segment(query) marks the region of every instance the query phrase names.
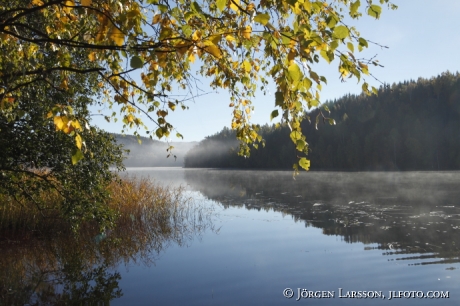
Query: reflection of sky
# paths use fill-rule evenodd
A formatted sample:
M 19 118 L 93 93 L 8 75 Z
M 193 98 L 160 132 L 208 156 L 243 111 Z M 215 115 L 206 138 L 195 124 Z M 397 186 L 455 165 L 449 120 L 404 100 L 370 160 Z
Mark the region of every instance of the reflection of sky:
M 459 2 L 450 0 L 440 0 L 436 1 L 392 1 L 400 7 L 395 11 L 383 10 L 381 19 L 377 21 L 365 15 L 362 20 L 352 22 L 360 32 L 363 37 L 389 47 L 389 49 L 382 49 L 376 46 L 371 48 L 367 53 L 358 53 L 357 57 L 371 57 L 375 54 L 385 68 L 370 67 L 376 77 L 381 81 L 390 84 L 407 80 L 416 80 L 420 77 L 429 78 L 448 70 L 455 72 L 460 70 L 460 62 L 454 58 L 453 50 L 460 50 L 460 42 L 457 31 L 460 27 L 460 19 L 458 18 Z M 198 141 L 221 130 L 225 126 L 230 126 L 232 109 L 228 107 L 229 101 L 229 95 L 224 92 L 208 94 L 189 103 L 190 109 L 186 111 L 178 110 L 169 115 L 173 124 L 184 136 L 184 141 Z M 322 64 L 314 69 L 328 79 L 328 85 L 324 87 L 321 95 L 322 101 L 336 99 L 348 93 L 359 94 L 362 88 L 354 79 L 342 84 L 338 78 L 337 61 L 330 65 Z M 274 107 L 274 95 L 275 90 L 273 83 L 270 87 L 271 95 L 258 94 L 254 104 L 256 108 L 252 115 L 253 123 L 269 123 L 270 114 Z M 122 124 L 108 123 L 100 116 L 94 118 L 93 122 L 99 126 L 111 132 L 120 132 Z M 205 92 L 212 92 L 208 85 L 211 80 L 200 78 L 201 82 L 198 86 Z M 379 83 L 371 77 L 367 77 L 369 84 L 379 87 Z
M 293 288 L 297 295 L 297 288 L 334 291 L 337 297 L 332 300 L 309 299 L 300 301 L 309 305 L 372 305 L 376 303 L 398 305 L 454 305 L 460 301 L 457 291 L 459 279 L 459 264 L 411 266 L 421 261 L 417 258 L 402 261 L 398 259 L 410 256 L 406 254 L 383 256 L 388 250 L 377 249 L 378 244 L 345 243 L 341 237 L 336 235 L 325 236 L 321 228 L 307 227 L 302 220 L 296 222 L 291 215 L 271 209 L 267 211 L 231 206 L 225 208 L 218 202 L 199 196 L 199 200 L 217 210 L 214 226 L 218 232 L 207 231 L 200 239 L 196 239 L 186 247 L 171 247 L 164 252 L 152 267 L 132 265 L 127 272 L 121 268 L 122 278 L 120 285 L 124 294 L 121 299 L 113 301 L 113 305 L 133 304 L 142 305 L 273 305 L 295 303 L 296 295 L 291 301 L 282 297 L 282 292 L 285 287 Z M 388 290 L 450 290 L 450 300 L 409 299 L 364 301 L 338 298 L 338 287 L 347 290 L 372 290 L 381 291 L 388 297 Z
M 314 228 L 305 228 L 301 222 L 296 223 L 289 217 L 281 217 L 281 213 L 249 211 L 239 208 L 230 208 L 221 212 L 219 220 L 215 225 L 220 228 L 219 234 L 210 233 L 185 248 L 173 247 L 167 250 L 157 262 L 155 266 L 149 269 L 139 266 L 131 266 L 128 273 L 123 273 L 120 285 L 124 294 L 123 298 L 113 301 L 113 305 L 122 305 L 128 301 L 137 305 L 148 305 L 152 302 L 162 305 L 276 305 L 296 302 L 282 297 L 282 291 L 285 287 L 335 291 L 338 296 L 338 287 L 347 290 L 372 290 L 383 291 L 386 296 L 389 290 L 451 290 L 454 294 L 458 278 L 458 271 L 445 270 L 445 266 L 411 267 L 396 261 L 388 261 L 379 250 L 365 251 L 362 243 L 346 244 L 336 237 L 322 235 L 321 230 Z M 308 300 L 308 305 L 354 305 L 356 301 L 336 298 L 328 302 L 321 300 Z M 396 305 L 421 303 L 418 299 L 393 301 Z M 459 301 L 458 297 L 452 296 L 449 302 Z

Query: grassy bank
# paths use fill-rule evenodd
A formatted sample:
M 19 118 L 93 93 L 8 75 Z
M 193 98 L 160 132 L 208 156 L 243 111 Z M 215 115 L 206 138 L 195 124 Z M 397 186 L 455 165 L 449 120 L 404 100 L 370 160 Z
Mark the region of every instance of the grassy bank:
M 105 205 L 109 208 L 110 213 L 114 216 L 114 226 L 109 230 L 113 231 L 130 229 L 141 230 L 154 230 L 154 226 L 161 223 L 170 218 L 181 218 L 184 212 L 183 210 L 191 200 L 185 197 L 182 188 L 171 188 L 158 185 L 146 178 L 139 178 L 132 176 L 126 176 L 113 181 L 106 187 L 107 191 L 110 195 Z M 35 235 L 52 235 L 58 233 L 72 234 L 71 221 L 65 218 L 62 213 L 63 199 L 57 191 L 51 192 L 40 192 L 36 197 L 36 201 L 32 201 L 24 197 L 16 198 L 0 194 L 0 241 L 11 240 L 19 241 L 26 240 Z M 81 224 L 77 234 L 87 232 L 96 233 L 100 230 L 95 220 L 85 219 Z M 35 202 L 47 204 L 39 206 Z
M 121 277 L 116 267 L 129 262 L 141 262 L 148 265 L 153 264 L 160 253 L 172 244 L 181 246 L 186 245 L 206 230 L 212 229 L 212 212 L 186 195 L 183 188 L 173 188 L 160 186 L 145 178 L 125 177 L 111 184 L 106 188 L 111 194 L 110 200 L 107 204 L 116 215 L 115 226 L 111 229 L 101 233 L 97 223 L 90 220 L 82 223 L 76 236 L 68 222 L 59 216 L 59 201 L 50 194 L 41 196 L 50 198 L 49 209 L 44 213 L 38 210 L 30 203 L 23 203 L 19 206 L 2 200 L 0 215 L 1 220 L 0 261 L 0 305 L 105 305 L 123 294 L 118 284 Z

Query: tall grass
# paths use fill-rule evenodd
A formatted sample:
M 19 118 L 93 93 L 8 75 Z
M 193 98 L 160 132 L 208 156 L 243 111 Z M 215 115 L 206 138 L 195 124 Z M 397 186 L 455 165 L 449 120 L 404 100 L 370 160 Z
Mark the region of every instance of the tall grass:
M 0 239 L 0 305 L 21 305 L 26 304 L 61 305 L 80 304 L 84 305 L 103 304 L 119 296 L 118 281 L 120 277 L 115 269 L 120 263 L 139 262 L 146 264 L 152 264 L 160 253 L 171 244 L 184 245 L 210 228 L 212 229 L 212 212 L 189 197 L 183 188 L 173 188 L 158 185 L 146 178 L 125 177 L 113 182 L 107 187 L 111 195 L 107 205 L 117 213 L 116 227 L 100 234 L 98 225 L 92 222 L 84 222 L 80 228 L 78 235 L 74 235 L 69 224 L 55 215 L 38 217 L 33 205 L 14 205 L 2 202 L 2 218 L 10 224 L 15 224 L 16 231 L 2 223 L 2 231 L 10 234 Z M 51 197 L 50 207 L 59 208 L 59 202 L 50 195 L 42 195 Z M 99 282 L 106 285 L 102 289 L 94 284 Z M 43 233 L 37 238 L 34 232 Z M 12 236 L 11 232 L 20 233 Z M 33 221 L 33 227 L 28 223 Z
M 107 188 L 110 195 L 106 204 L 117 216 L 114 228 L 110 232 L 125 231 L 143 231 L 154 232 L 159 231 L 163 233 L 166 228 L 162 228 L 166 224 L 173 227 L 183 226 L 181 220 L 190 217 L 192 200 L 184 195 L 184 189 L 180 187 L 174 188 L 159 185 L 147 178 L 138 178 L 134 176 L 125 176 L 112 182 Z M 62 197 L 56 192 L 44 192 L 35 196 L 42 203 L 47 203 L 39 208 L 36 204 L 24 197 L 18 198 L 0 194 L 0 240 L 12 238 L 16 239 L 25 238 L 33 233 L 38 234 L 50 234 L 60 232 L 68 233 L 70 229 L 70 223 L 61 214 Z M 89 233 L 94 233 L 99 230 L 96 223 L 90 220 L 83 223 L 78 234 Z

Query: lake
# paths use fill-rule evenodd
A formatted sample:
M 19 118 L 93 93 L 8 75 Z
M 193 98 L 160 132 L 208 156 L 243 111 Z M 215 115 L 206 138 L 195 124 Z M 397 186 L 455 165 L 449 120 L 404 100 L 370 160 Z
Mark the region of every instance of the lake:
M 93 262 L 89 265 L 93 270 L 85 283 L 80 279 L 61 282 L 62 288 L 76 286 L 83 297 L 88 289 L 93 296 L 104 296 L 105 304 L 119 305 L 295 305 L 299 303 L 311 305 L 458 305 L 460 301 L 460 172 L 304 172 L 294 178 L 291 171 L 251 171 L 167 168 L 129 168 L 128 173 L 151 178 L 162 184 L 186 187 L 186 193 L 200 210 L 199 216 L 190 211 L 190 221 L 181 225 L 181 233 L 145 249 L 139 244 L 118 259 L 101 263 Z M 89 305 L 92 301 L 88 298 L 80 300 Z M 117 255 L 126 246 L 121 243 Z

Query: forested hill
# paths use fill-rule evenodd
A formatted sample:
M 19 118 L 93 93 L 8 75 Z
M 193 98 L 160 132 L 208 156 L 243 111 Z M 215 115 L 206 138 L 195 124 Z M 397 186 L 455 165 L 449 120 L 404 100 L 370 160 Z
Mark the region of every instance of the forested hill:
M 333 126 L 320 122 L 317 129 L 305 119 L 302 128 L 306 136 L 310 151 L 308 158 L 311 160 L 311 170 L 345 170 L 349 171 L 368 170 L 460 170 L 460 75 L 447 72 L 433 78 L 407 81 L 397 84 L 380 86 L 378 96 L 348 95 L 327 104 L 331 112 L 330 117 L 336 120 L 337 125 Z M 254 168 L 281 169 L 292 169 L 292 165 L 297 161 L 297 152 L 289 137 L 288 127 L 283 127 L 276 129 L 272 126 L 262 126 L 261 131 L 266 143 L 265 148 L 253 149 L 249 158 L 237 156 L 237 145 L 234 132 L 227 129 L 205 139 L 187 153 L 185 160 L 185 167 Z M 313 123 L 318 110 L 309 113 Z
M 113 134 L 117 142 L 118 143 L 123 145 L 123 149 L 127 149 L 130 150 L 129 154 L 125 154 L 126 158 L 123 164 L 127 167 L 184 167 L 184 158 L 188 150 L 197 144 L 195 142 L 173 142 L 169 143 L 174 147 L 168 159 L 169 152 L 167 150 L 169 146 L 167 143 L 155 140 L 145 137 L 140 137 L 141 143 L 140 145 L 136 136 L 128 135 Z

